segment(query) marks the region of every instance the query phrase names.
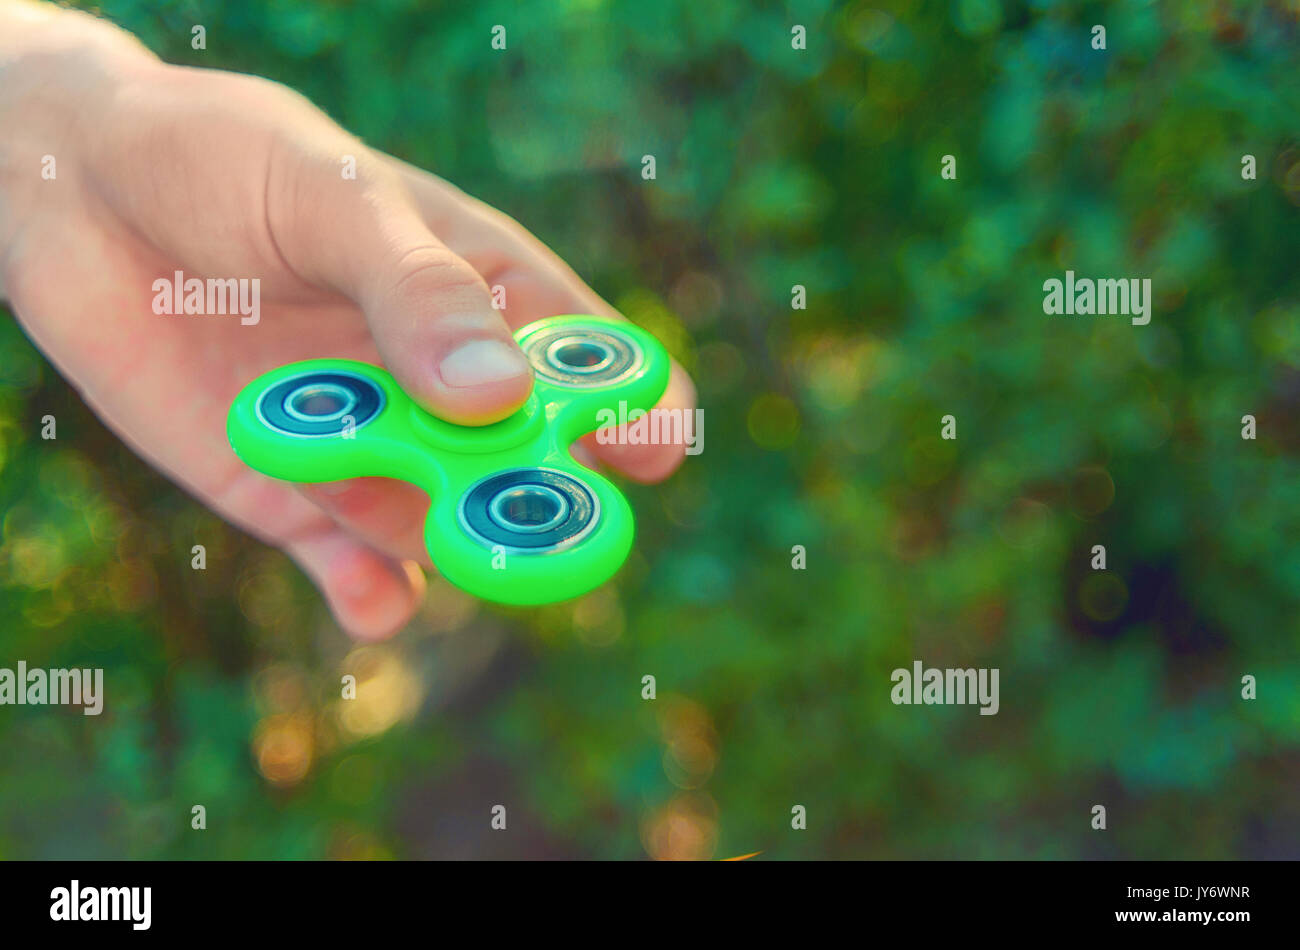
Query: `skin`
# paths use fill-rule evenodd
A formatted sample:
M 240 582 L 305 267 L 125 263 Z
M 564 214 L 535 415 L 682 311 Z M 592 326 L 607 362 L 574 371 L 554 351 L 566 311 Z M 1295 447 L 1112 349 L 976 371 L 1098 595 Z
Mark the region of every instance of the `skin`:
M 30 337 L 90 406 L 135 452 L 224 518 L 289 554 L 320 589 L 341 626 L 359 640 L 389 637 L 409 620 L 422 600 L 428 559 L 420 535 L 429 499 L 415 486 L 378 478 L 299 487 L 271 480 L 239 463 L 225 437 L 228 404 L 248 380 L 285 362 L 316 357 L 346 357 L 385 365 L 410 395 L 436 415 L 464 424 L 495 422 L 516 409 L 531 391 L 531 370 L 511 338 L 512 328 L 558 313 L 617 314 L 520 224 L 434 176 L 367 147 L 293 91 L 258 77 L 163 64 L 128 35 L 87 15 L 40 4 L 0 0 L 0 292 Z M 261 322 L 244 327 L 237 316 L 155 315 L 153 281 L 179 270 L 187 276 L 261 279 Z M 585 464 L 603 463 L 639 482 L 665 479 L 684 459 L 683 446 L 598 445 L 589 437 L 574 450 Z M 661 408 L 694 408 L 695 389 L 677 366 Z M 506 286 L 508 309 L 493 310 L 488 287 Z M 356 156 L 356 180 L 341 176 L 343 156 Z M 57 161 L 55 180 L 41 177 L 45 155 Z

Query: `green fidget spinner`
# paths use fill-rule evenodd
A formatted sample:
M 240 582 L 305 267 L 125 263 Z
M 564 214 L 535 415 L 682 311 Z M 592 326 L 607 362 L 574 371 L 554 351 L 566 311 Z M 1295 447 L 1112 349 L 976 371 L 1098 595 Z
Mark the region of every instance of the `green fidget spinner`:
M 621 566 L 631 547 L 635 524 L 628 502 L 607 479 L 574 461 L 568 449 L 579 436 L 654 406 L 667 388 L 670 363 L 663 346 L 650 334 L 627 322 L 594 316 L 564 315 L 537 321 L 518 330 L 514 335 L 535 370 L 535 384 L 525 404 L 508 418 L 486 426 L 460 426 L 437 418 L 414 404 L 386 370 L 353 360 L 319 359 L 284 365 L 250 382 L 233 401 L 228 418 L 228 438 L 237 455 L 252 468 L 279 479 L 298 482 L 324 482 L 364 476 L 381 476 L 409 481 L 426 490 L 432 502 L 425 526 L 425 544 L 436 567 L 449 581 L 484 599 L 519 605 L 555 602 L 582 594 L 604 582 Z

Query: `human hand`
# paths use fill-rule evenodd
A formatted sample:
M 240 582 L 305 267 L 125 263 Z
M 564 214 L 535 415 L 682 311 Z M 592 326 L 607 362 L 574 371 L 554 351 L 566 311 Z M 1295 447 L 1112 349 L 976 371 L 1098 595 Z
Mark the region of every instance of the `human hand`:
M 368 148 L 295 93 L 258 77 L 165 65 L 110 26 L 69 11 L 0 3 L 0 18 L 14 16 L 0 56 L 0 286 L 26 331 L 101 418 L 139 454 L 223 517 L 286 551 L 318 585 L 342 627 L 363 640 L 389 636 L 410 619 L 423 594 L 425 494 L 409 484 L 374 478 L 296 488 L 267 478 L 239 463 L 225 437 L 226 414 L 233 396 L 252 378 L 287 361 L 328 356 L 383 363 L 417 402 L 443 418 L 466 424 L 494 422 L 518 408 L 531 389 L 531 369 L 510 336 L 512 328 L 559 313 L 613 314 L 611 309 L 547 248 L 515 222 L 435 177 Z M 260 315 L 253 326 L 236 316 L 157 315 L 154 282 L 178 271 L 187 277 L 260 280 Z M 599 445 L 589 437 L 583 443 L 595 458 L 641 482 L 661 480 L 680 464 L 685 450 L 675 445 Z M 693 408 L 694 387 L 676 366 L 661 408 Z M 489 285 L 506 287 L 507 309 L 493 310 Z M 46 154 L 56 160 L 56 178 L 41 177 Z M 355 163 L 355 178 L 342 174 L 349 156 Z

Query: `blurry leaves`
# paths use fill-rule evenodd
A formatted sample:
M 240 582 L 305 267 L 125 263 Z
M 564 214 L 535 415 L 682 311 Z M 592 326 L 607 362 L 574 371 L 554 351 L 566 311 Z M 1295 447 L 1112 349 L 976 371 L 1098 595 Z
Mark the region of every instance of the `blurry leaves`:
M 2 856 L 401 857 L 419 848 L 393 827 L 393 805 L 478 751 L 507 763 L 553 831 L 594 856 L 683 858 L 719 856 L 1062 857 L 1097 854 L 1078 801 L 1112 801 L 1143 831 L 1114 844 L 1114 856 L 1226 858 L 1251 854 L 1250 825 L 1272 840 L 1295 834 L 1269 811 L 1279 789 L 1296 783 L 1300 501 L 1295 375 L 1300 362 L 1294 13 L 1276 5 L 1148 3 L 1107 10 L 1108 51 L 1089 48 L 1093 6 L 1073 2 L 793 3 L 578 1 L 559 3 L 151 3 L 112 0 L 103 7 L 172 61 L 255 71 L 300 89 L 366 142 L 427 167 L 520 220 L 695 373 L 706 414 L 704 453 L 661 488 L 628 487 L 638 514 L 638 548 L 616 583 L 574 603 L 514 613 L 481 606 L 434 580 L 423 616 L 398 645 L 349 649 L 298 570 L 167 488 L 95 421 L 9 321 L 0 323 L 0 609 L 11 619 L 6 656 L 108 666 L 106 716 L 93 729 L 78 716 L 0 713 L 0 823 Z M 998 716 L 890 705 L 889 671 L 913 660 L 1003 669 Z M 1041 314 L 1041 283 L 1072 268 L 1081 277 L 1152 276 L 1152 325 Z M 189 832 L 193 803 L 230 830 Z M 358 700 L 337 699 L 340 669 L 359 676 Z M 791 803 L 809 806 L 809 831 L 788 832 Z M 1259 700 L 1238 699 L 1241 673 L 1259 675 Z M 1108 572 L 1087 571 L 1088 550 L 1106 544 Z M 59 441 L 40 440 L 39 418 L 57 413 Z M 208 546 L 208 571 L 188 570 L 193 543 Z M 1260 418 L 1258 442 L 1239 439 L 1244 413 Z M 660 701 L 638 698 L 644 674 L 658 676 Z M 957 441 L 937 439 L 943 414 L 959 419 Z M 194 22 L 208 26 L 208 51 L 189 48 Z M 1244 153 L 1258 157 L 1259 180 L 1240 180 Z M 508 26 L 508 50 L 488 46 L 495 23 Z M 793 24 L 808 27 L 808 50 L 790 49 Z M 957 157 L 957 180 L 939 179 L 942 155 Z M 790 310 L 792 285 L 806 287 L 808 310 Z M 790 569 L 794 544 L 807 546 L 808 570 Z M 643 154 L 656 155 L 658 179 L 640 179 Z

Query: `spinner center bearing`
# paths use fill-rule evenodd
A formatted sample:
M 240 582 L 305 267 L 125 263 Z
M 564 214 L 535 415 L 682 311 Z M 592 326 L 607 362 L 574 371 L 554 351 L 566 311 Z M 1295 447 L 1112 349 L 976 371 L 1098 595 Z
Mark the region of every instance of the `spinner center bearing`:
M 458 514 L 461 525 L 468 533 L 489 547 L 499 545 L 518 553 L 548 553 L 569 547 L 591 532 L 599 519 L 599 502 L 595 494 L 577 478 L 552 469 L 520 468 L 497 473 L 477 482 L 462 496 Z
M 623 381 L 638 372 L 644 364 L 644 354 L 634 339 L 613 329 L 597 328 L 558 327 L 535 335 L 525 341 L 523 348 L 536 373 L 548 381 L 569 387 L 604 387 Z
M 355 430 L 376 417 L 384 405 L 384 393 L 376 383 L 359 375 L 340 372 L 308 372 L 285 379 L 268 388 L 261 396 L 256 406 L 257 416 L 269 427 L 290 436 L 309 438 L 330 436 L 340 434 L 349 422 Z

